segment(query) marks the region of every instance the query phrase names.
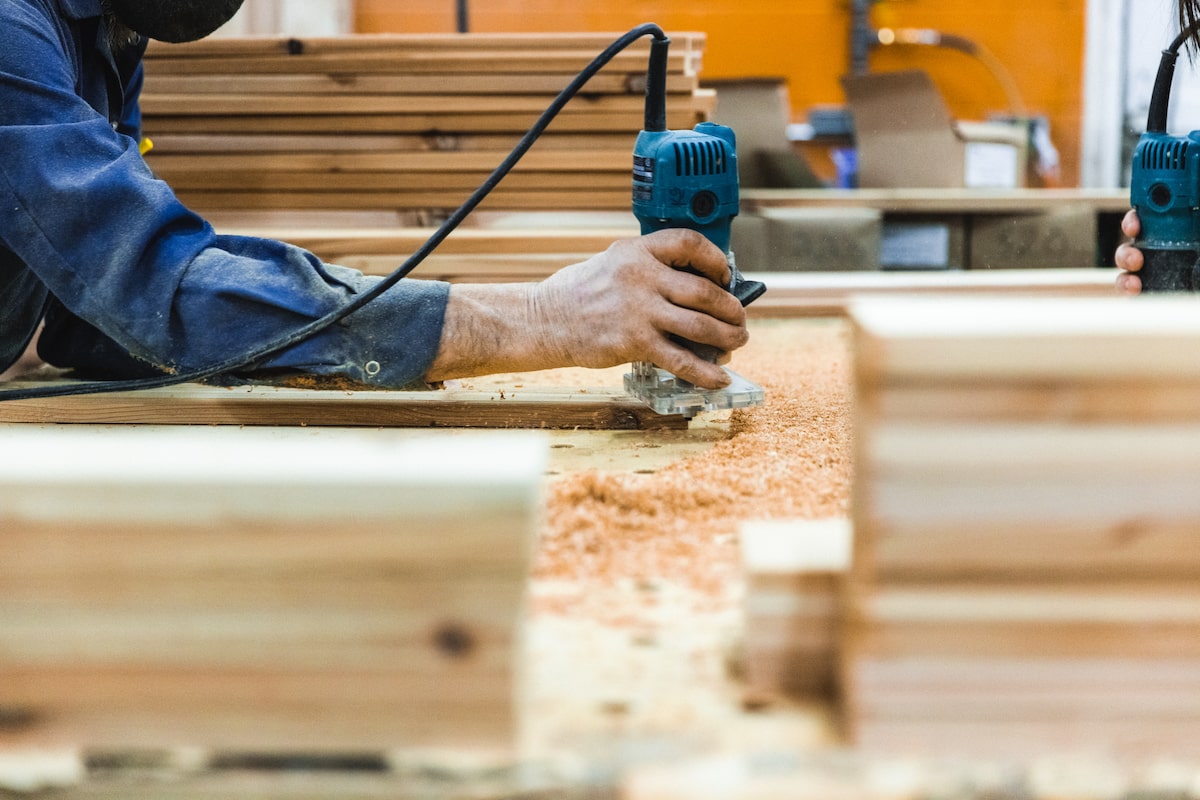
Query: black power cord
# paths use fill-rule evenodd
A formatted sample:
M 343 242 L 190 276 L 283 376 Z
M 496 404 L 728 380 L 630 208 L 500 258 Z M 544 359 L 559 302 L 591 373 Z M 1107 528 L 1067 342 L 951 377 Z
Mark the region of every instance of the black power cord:
M 1167 129 L 1171 91 L 1178 54 L 1183 45 L 1200 31 L 1200 19 L 1189 24 L 1162 53 L 1150 101 L 1146 131 L 1153 133 L 1165 133 Z
M 517 164 L 571 99 L 614 57 L 642 37 L 649 35 L 655 37 L 647 83 L 648 109 L 663 102 L 660 96 L 666 75 L 655 75 L 666 70 L 665 50 L 670 41 L 658 24 L 643 24 L 622 35 L 594 59 L 561 91 L 509 154 L 482 184 L 443 223 L 419 248 L 394 271 L 373 287 L 338 309 L 248 353 L 227 359 L 211 366 L 182 373 L 130 380 L 96 381 L 29 387 L 0 391 L 0 401 L 44 399 L 78 395 L 122 392 L 158 388 L 205 380 L 251 367 L 271 355 L 296 345 L 350 315 L 381 295 L 408 275 L 446 239 L 478 206 Z

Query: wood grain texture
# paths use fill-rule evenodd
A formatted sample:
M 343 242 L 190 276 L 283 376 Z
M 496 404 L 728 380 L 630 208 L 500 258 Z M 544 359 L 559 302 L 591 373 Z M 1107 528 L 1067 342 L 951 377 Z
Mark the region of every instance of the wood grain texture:
M 739 533 L 746 586 L 743 608 L 743 631 L 740 652 L 747 701 L 764 703 L 783 697 L 832 697 L 836 680 L 837 642 L 843 580 L 850 567 L 850 531 L 847 519 L 746 524 Z
M 239 209 L 382 210 L 457 208 L 507 156 L 515 142 L 495 143 L 501 135 L 526 133 L 559 93 L 609 42 L 597 35 L 468 35 L 458 36 L 350 36 L 327 39 L 245 38 L 167 48 L 151 47 L 146 58 L 146 83 L 141 99 L 146 134 L 157 142 L 146 158 L 153 171 L 179 191 L 182 201 L 199 211 Z M 568 104 L 517 169 L 527 180 L 505 184 L 487 200 L 488 209 L 627 209 L 632 145 L 643 124 L 648 43 L 643 42 L 614 57 Z M 699 88 L 697 73 L 704 35 L 683 33 L 674 39 L 668 62 L 669 124 L 688 128 L 710 117 L 715 107 L 715 93 Z M 580 147 L 580 135 L 608 134 L 602 146 Z M 494 145 L 484 148 L 457 144 L 490 137 Z M 237 91 L 228 88 L 232 75 L 239 78 Z M 377 145 L 389 138 L 393 147 L 381 151 Z
M 1057 209 L 1071 205 L 1087 206 L 1100 210 L 1124 213 L 1129 207 L 1129 192 L 1118 189 L 1081 189 L 1077 188 L 984 190 L 976 189 L 864 189 L 860 190 L 746 189 L 742 195 L 744 207 L 749 210 L 796 207 L 864 207 L 893 212 L 949 214 L 978 213 L 1030 213 Z
M 0 748 L 68 746 L 103 748 L 188 746 L 301 751 L 467 743 L 503 747 L 515 744 L 517 639 L 548 443 L 535 433 L 481 434 L 451 441 L 402 440 L 350 431 L 300 441 L 259 430 L 198 428 L 113 430 L 73 426 L 55 429 L 7 428 L 0 433 L 10 457 L 0 472 L 0 503 L 6 535 L 0 553 L 0 705 L 8 722 L 0 733 Z
M 1190 355 L 1200 343 L 1193 302 L 1179 298 L 864 300 L 852 306 L 857 362 L 855 553 L 842 642 L 846 718 L 857 743 L 886 750 L 1030 756 L 1046 750 L 1197 755 L 1194 739 L 1179 736 L 1187 725 L 1200 725 L 1200 618 L 1194 589 L 1200 570 L 1196 549 L 1200 509 L 1192 500 L 1200 472 L 1200 376 Z
M 335 427 L 576 428 L 635 430 L 685 429 L 688 422 L 681 417 L 658 415 L 642 403 L 612 390 L 538 391 L 511 393 L 463 390 L 427 391 L 360 391 L 297 389 L 263 386 L 227 388 L 190 385 L 166 389 L 1 403 L 1 423 L 33 423 L 178 425 L 309 426 Z

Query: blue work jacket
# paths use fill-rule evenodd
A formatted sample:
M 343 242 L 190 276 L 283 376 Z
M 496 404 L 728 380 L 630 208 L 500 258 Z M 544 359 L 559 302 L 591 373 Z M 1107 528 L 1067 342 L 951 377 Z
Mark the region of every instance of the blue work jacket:
M 351 269 L 324 263 L 303 249 L 267 239 L 221 235 L 179 202 L 170 188 L 152 174 L 139 152 L 141 121 L 138 103 L 145 43 L 115 52 L 108 47 L 100 0 L 0 0 L 0 285 L 0 372 L 21 356 L 43 318 L 46 323 L 37 348 L 45 361 L 97 377 L 125 377 L 203 367 L 253 349 L 336 309 L 377 281 Z M 405 386 L 419 381 L 434 358 L 440 338 L 449 288 L 442 282 L 406 280 L 342 322 L 269 359 L 259 368 L 344 377 L 381 386 Z

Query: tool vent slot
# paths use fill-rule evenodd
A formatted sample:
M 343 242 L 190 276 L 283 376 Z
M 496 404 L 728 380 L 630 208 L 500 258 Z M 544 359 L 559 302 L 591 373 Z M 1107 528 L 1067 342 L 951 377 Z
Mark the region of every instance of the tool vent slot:
M 677 177 L 724 174 L 729 170 L 724 143 L 720 141 L 714 141 L 675 143 L 674 146 Z
M 1156 170 L 1184 170 L 1189 147 L 1189 142 L 1185 141 L 1159 142 L 1151 142 L 1144 150 L 1142 156 L 1142 168 Z

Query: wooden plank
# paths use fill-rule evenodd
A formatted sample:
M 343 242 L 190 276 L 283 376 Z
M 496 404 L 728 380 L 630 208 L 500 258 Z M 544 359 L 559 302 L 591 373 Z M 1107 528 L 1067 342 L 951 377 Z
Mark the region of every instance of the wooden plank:
M 469 172 L 484 177 L 507 157 L 509 150 L 468 152 L 356 153 L 302 153 L 280 154 L 158 154 L 147 159 L 153 168 L 169 174 L 206 173 L 226 171 L 235 178 L 240 173 L 269 175 L 274 172 L 344 173 L 367 172 Z M 585 173 L 608 170 L 622 174 L 629 184 L 633 150 L 625 148 L 583 151 L 530 150 L 514 168 L 514 172 L 550 172 Z
M 0 467 L 0 505 L 6 537 L 0 552 L 0 705 L 6 712 L 0 746 L 168 747 L 184 746 L 311 750 L 467 743 L 507 746 L 515 743 L 515 645 L 546 458 L 546 440 L 531 434 L 480 434 L 451 441 L 382 439 L 351 430 L 304 440 L 244 429 L 8 429 L 2 432 L 11 467 Z
M 199 64 L 193 57 L 149 58 L 146 63 L 147 81 L 158 75 L 209 73 L 221 75 L 244 75 L 284 73 L 439 74 L 461 74 L 472 75 L 488 72 L 516 74 L 578 73 L 592 61 L 598 51 L 550 49 L 544 51 L 516 49 L 506 51 L 434 50 L 372 51 L 344 54 L 320 54 L 296 56 L 233 56 L 204 59 Z M 646 55 L 627 52 L 614 56 L 608 68 L 620 74 L 646 70 Z M 695 75 L 696 55 L 672 51 L 667 58 L 669 74 Z
M 845 519 L 748 523 L 742 527 L 739 536 L 746 584 L 743 606 L 743 632 L 740 651 L 746 702 L 759 705 L 786 696 L 831 696 L 836 681 L 837 629 L 840 616 L 842 578 L 850 566 L 850 526 Z
M 474 151 L 509 152 L 519 141 L 519 135 L 461 134 L 358 135 L 314 134 L 246 135 L 240 137 L 197 134 L 168 134 L 155 136 L 153 154 L 202 153 L 273 153 L 374 152 L 401 153 L 419 151 L 451 152 Z M 618 150 L 624 147 L 632 154 L 633 141 L 627 132 L 597 132 L 591 133 L 545 135 L 534 147 L 538 150 Z
M 415 49 L 460 51 L 465 49 L 486 50 L 566 49 L 573 50 L 603 50 L 624 32 L 571 32 L 552 33 L 490 32 L 473 32 L 467 35 L 430 33 L 408 34 L 394 33 L 323 37 L 260 36 L 211 38 L 184 44 L 169 44 L 151 41 L 145 57 L 152 59 L 185 57 L 225 59 L 237 55 L 254 55 L 271 54 L 296 58 L 302 55 L 398 51 Z M 673 49 L 690 52 L 704 47 L 707 35 L 702 32 L 668 32 Z M 632 44 L 625 52 L 645 55 L 650 50 L 650 37 L 645 37 Z
M 425 259 L 412 273 L 412 277 L 430 280 L 442 280 L 454 283 L 505 282 L 540 281 L 563 267 L 582 262 L 595 253 L 564 253 L 555 254 L 480 256 L 433 255 Z M 388 275 L 403 263 L 404 257 L 378 256 L 348 256 L 333 261 L 344 266 L 359 270 L 368 275 Z
M 485 95 L 506 94 L 540 94 L 553 96 L 570 84 L 575 77 L 574 73 L 513 74 L 501 73 L 482 73 L 478 75 L 446 74 L 376 74 L 360 75 L 332 72 L 328 73 L 269 74 L 239 76 L 237 87 L 238 94 L 307 94 L 430 95 L 449 96 L 463 94 Z M 200 95 L 229 93 L 229 76 L 201 73 L 152 75 L 146 89 L 155 93 Z M 582 89 L 583 94 L 636 95 L 645 93 L 645 70 L 624 73 L 604 71 L 590 79 Z M 688 95 L 697 88 L 697 77 L 673 73 L 667 77 L 666 91 L 673 95 Z
M 234 209 L 260 210 L 283 209 L 314 210 L 389 210 L 412 209 L 455 209 L 468 198 L 470 191 L 458 190 L 411 192 L 291 192 L 285 193 L 188 190 L 177 193 L 184 203 L 198 210 L 215 209 L 223 210 Z M 596 190 L 582 192 L 565 190 L 537 191 L 507 190 L 502 187 L 489 195 L 480 207 L 485 210 L 544 210 L 548 208 L 609 211 L 627 209 L 629 205 L 629 192 Z
M 223 192 L 232 186 L 240 186 L 244 192 L 259 191 L 271 193 L 302 192 L 349 192 L 362 191 L 378 194 L 383 192 L 424 193 L 429 190 L 455 191 L 465 198 L 487 179 L 488 172 L 445 172 L 436 170 L 390 171 L 348 173 L 342 172 L 231 171 L 220 173 L 199 171 L 189 168 L 181 173 L 169 168 L 158 168 L 158 162 L 150 160 L 159 177 L 168 182 L 176 192 L 207 191 Z M 503 181 L 504 188 L 530 192 L 579 190 L 583 192 L 593 191 L 630 193 L 631 180 L 626 170 L 612 170 L 608 172 L 542 172 L 531 169 L 511 172 Z
M 631 213 L 626 227 L 609 225 L 593 228 L 555 226 L 551 220 L 543 227 L 460 227 L 441 244 L 435 255 L 514 256 L 576 252 L 599 253 L 616 239 L 637 235 L 638 229 Z M 351 256 L 410 254 L 419 248 L 435 230 L 431 228 L 299 228 L 275 226 L 233 227 L 221 226 L 222 234 L 259 236 L 289 242 L 331 260 Z
M 153 115 L 146 120 L 145 132 L 152 137 L 159 132 L 165 133 L 246 135 L 284 133 L 304 134 L 317 133 L 453 134 L 473 132 L 525 134 L 537 117 L 537 113 L 440 113 L 436 111 L 425 113 L 314 115 L 297 114 L 293 108 L 292 113 L 265 116 L 231 115 Z M 569 104 L 552 124 L 547 135 L 559 132 L 584 133 L 600 130 L 641 131 L 645 115 L 640 111 L 601 112 Z M 708 118 L 716 104 L 701 93 L 688 108 L 668 107 L 668 126 L 675 128 L 689 128 Z
M 291 115 L 299 108 L 312 115 L 403 114 L 476 114 L 529 114 L 535 117 L 548 107 L 546 97 L 519 95 L 358 95 L 354 94 L 306 95 L 296 93 L 239 95 L 234 93 L 198 96 L 190 93 L 172 94 L 148 91 L 141 96 L 140 102 L 147 117 L 163 116 L 242 115 Z M 580 95 L 570 105 L 605 114 L 643 113 L 645 101 L 643 97 Z
M 1019 296 L 1062 298 L 1083 297 L 1112 297 L 1115 292 L 1115 272 L 1101 269 L 1051 269 L 1047 270 L 1004 270 L 905 272 L 753 272 L 753 278 L 767 284 L 768 292 L 747 309 L 751 315 L 773 317 L 846 316 L 857 302 L 879 298 L 936 295 L 928 298 L 930 306 L 939 303 L 944 306 L 951 295 L 956 302 L 972 297 Z
M 502 392 L 462 390 L 427 391 L 317 390 L 260 386 L 227 388 L 192 385 L 165 389 L 0 403 L 0 423 L 48 423 L 268 426 L 377 427 L 564 428 L 654 430 L 687 428 L 683 417 L 658 415 L 642 403 L 610 389 L 549 392 L 533 390 L 506 395 Z
M 1200 318 L 1189 298 L 1157 296 L 1138 298 L 1031 299 L 1027 300 L 962 299 L 950 304 L 933 299 L 863 304 L 853 310 L 856 328 L 861 332 L 860 362 L 862 379 L 892 384 L 911 380 L 972 382 L 1132 380 L 1158 379 L 1195 381 L 1200 375 L 1200 361 L 1192 357 L 1188 347 L 1200 336 Z M 939 351 L 936 360 L 928 357 L 933 346 Z
M 741 196 L 744 210 L 797 207 L 862 207 L 900 213 L 959 214 L 970 213 L 1028 213 L 1060 209 L 1065 205 L 1084 205 L 1111 212 L 1123 212 L 1129 209 L 1129 191 L 1117 189 L 1007 189 L 1003 190 L 953 189 L 905 189 L 848 190 L 830 189 L 811 190 L 791 189 L 744 189 Z

